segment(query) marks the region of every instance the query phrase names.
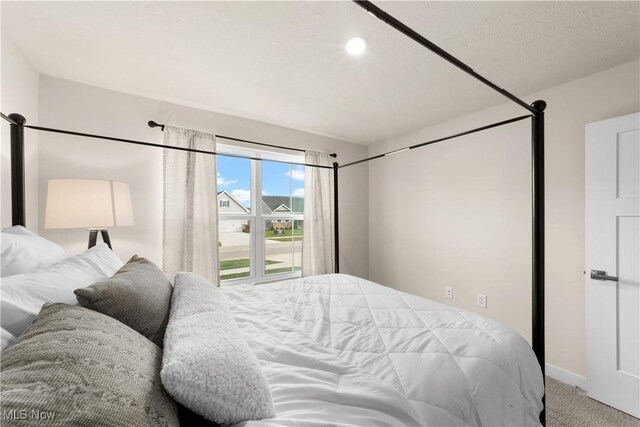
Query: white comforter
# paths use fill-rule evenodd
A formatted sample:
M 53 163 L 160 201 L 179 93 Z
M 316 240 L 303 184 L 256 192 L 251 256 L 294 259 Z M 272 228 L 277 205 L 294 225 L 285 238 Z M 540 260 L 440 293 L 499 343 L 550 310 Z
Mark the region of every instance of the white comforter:
M 532 350 L 522 337 L 496 322 L 474 314 L 347 275 L 325 275 L 256 286 L 246 285 L 223 288 L 240 329 L 261 362 L 270 385 L 277 415 L 276 419 L 248 422 L 247 426 L 260 425 L 415 425 L 434 426 L 499 425 L 520 426 L 539 425 L 538 417 L 542 407 L 543 385 L 541 371 Z

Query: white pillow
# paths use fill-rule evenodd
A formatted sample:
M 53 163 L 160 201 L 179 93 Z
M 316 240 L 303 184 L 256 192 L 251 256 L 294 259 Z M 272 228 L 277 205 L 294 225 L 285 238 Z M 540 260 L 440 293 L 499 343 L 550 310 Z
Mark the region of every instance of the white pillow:
M 0 326 L 15 336 L 20 335 L 34 320 L 45 302 L 55 302 L 73 304 L 77 302 L 73 291 L 78 288 L 85 287 L 114 274 L 124 263 L 103 243 L 101 243 L 81 254 L 60 261 L 46 268 L 30 273 L 20 274 L 2 278 L 0 285 Z
M 4 329 L 0 327 L 0 351 L 4 351 L 3 350 L 11 345 L 15 339 L 15 337 L 10 333 Z
M 233 316 L 222 293 L 205 279 L 193 273 L 180 272 L 175 275 L 169 320 L 165 334 L 162 367 L 160 374 L 165 389 L 175 400 L 191 410 L 211 421 L 223 425 L 275 417 L 275 412 L 269 386 L 259 361 L 238 329 Z
M 0 277 L 4 277 L 24 273 L 32 272 L 40 268 L 46 267 L 56 262 L 64 259 L 68 256 L 62 247 L 33 233 L 22 226 L 14 226 L 3 229 L 0 235 L 1 245 L 1 254 Z

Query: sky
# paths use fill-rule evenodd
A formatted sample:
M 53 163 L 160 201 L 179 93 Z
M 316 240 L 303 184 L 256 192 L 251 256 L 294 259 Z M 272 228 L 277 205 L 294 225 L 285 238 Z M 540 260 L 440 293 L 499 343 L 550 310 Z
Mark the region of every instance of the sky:
M 262 161 L 262 185 L 263 195 L 268 195 L 304 197 L 304 167 L 302 166 L 266 161 Z M 251 160 L 222 156 L 217 156 L 217 184 L 218 192 L 225 191 L 229 193 L 246 207 L 250 207 L 250 192 Z

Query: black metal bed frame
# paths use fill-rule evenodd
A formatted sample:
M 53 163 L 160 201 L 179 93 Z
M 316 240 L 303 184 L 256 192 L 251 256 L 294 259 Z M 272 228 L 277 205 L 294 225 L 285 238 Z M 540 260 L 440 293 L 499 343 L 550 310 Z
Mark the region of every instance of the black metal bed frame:
M 331 169 L 333 173 L 334 205 L 334 240 L 335 272 L 339 273 L 339 230 L 338 187 L 339 169 L 381 158 L 402 151 L 416 149 L 432 144 L 530 118 L 531 122 L 532 190 L 532 348 L 540 365 L 544 380 L 545 368 L 545 239 L 544 152 L 544 113 L 546 106 L 545 101 L 539 100 L 529 104 L 485 78 L 461 61 L 367 0 L 352 0 L 359 6 L 363 8 L 370 14 L 389 25 L 487 86 L 528 111 L 530 114 L 494 123 L 449 136 L 417 144 L 341 165 L 336 162 L 331 166 L 286 162 L 316 168 Z M 26 226 L 25 198 L 24 129 L 57 133 L 75 136 L 93 138 L 146 146 L 212 155 L 221 155 L 258 160 L 263 159 L 254 157 L 217 153 L 213 151 L 199 150 L 65 130 L 25 124 L 26 120 L 21 114 L 13 113 L 7 117 L 0 112 L 0 117 L 10 123 L 11 151 L 11 182 L 12 224 Z M 281 146 L 220 135 L 215 135 L 222 138 L 252 144 L 298 151 L 306 151 L 302 149 Z M 161 127 L 163 131 L 165 126 L 151 121 L 147 124 L 152 127 Z M 545 411 L 543 407 L 540 417 L 541 424 L 545 425 Z

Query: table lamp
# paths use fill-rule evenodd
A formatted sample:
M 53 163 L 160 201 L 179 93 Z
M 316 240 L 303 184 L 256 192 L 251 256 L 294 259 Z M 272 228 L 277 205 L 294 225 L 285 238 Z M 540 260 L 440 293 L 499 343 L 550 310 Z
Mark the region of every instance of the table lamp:
M 89 230 L 89 249 L 96 244 L 98 231 L 100 231 L 103 241 L 112 249 L 107 227 L 134 225 L 129 185 L 121 182 L 103 180 L 81 179 L 50 179 L 48 183 L 47 198 L 44 229 L 58 229 L 85 228 Z

